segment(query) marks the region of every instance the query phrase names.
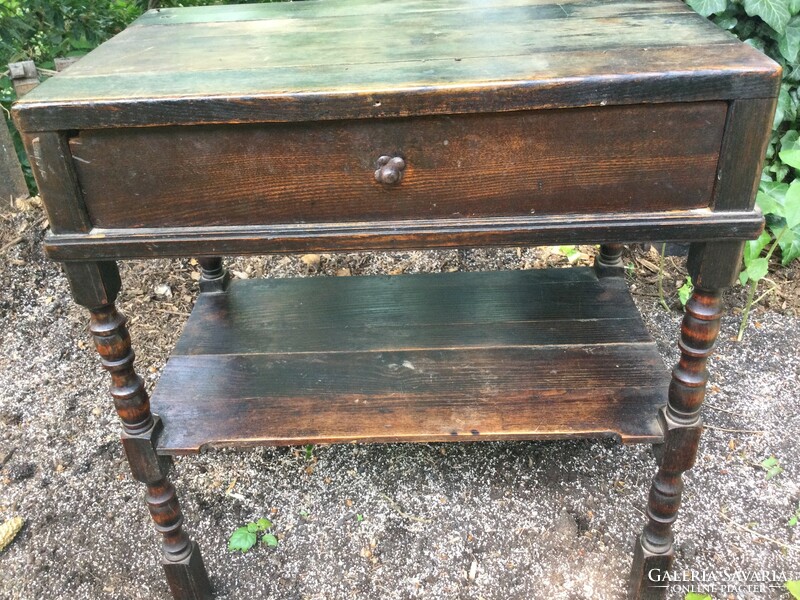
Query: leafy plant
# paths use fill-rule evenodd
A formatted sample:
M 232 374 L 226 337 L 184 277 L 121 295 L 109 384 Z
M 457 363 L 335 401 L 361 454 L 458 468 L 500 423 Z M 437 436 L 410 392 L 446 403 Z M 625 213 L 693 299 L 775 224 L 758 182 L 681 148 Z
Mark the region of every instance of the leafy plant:
M 268 532 L 273 526 L 272 522 L 269 519 L 261 518 L 254 522 L 251 522 L 244 526 L 236 529 L 231 535 L 228 542 L 228 550 L 232 552 L 239 551 L 245 553 L 251 549 L 258 541 L 258 535 L 262 534 L 262 542 L 270 547 L 277 547 L 278 543 L 277 537 L 273 534 Z
M 712 600 L 712 597 L 710 595 L 701 593 L 693 592 L 688 592 L 683 600 Z
M 790 580 L 785 583 L 785 586 L 795 600 L 800 600 L 800 580 Z
M 737 337 L 738 341 L 741 341 L 748 322 L 750 312 L 753 306 L 768 294 L 770 290 L 755 300 L 755 294 L 759 283 L 768 273 L 769 260 L 780 240 L 780 236 L 773 242 L 765 257 L 760 256 L 772 239 L 771 235 L 765 230 L 757 239 L 746 243 L 744 248 L 743 257 L 745 267 L 739 277 L 741 285 L 748 285 L 747 297 Z
M 568 245 L 564 246 L 559 246 L 558 251 L 565 256 L 570 264 L 573 264 L 579 260 L 582 254 L 576 246 L 572 245 Z
M 767 230 L 781 252 L 781 262 L 785 265 L 800 257 L 800 184 L 795 182 L 800 171 L 800 100 L 798 93 L 800 76 L 800 0 L 686 0 L 687 4 L 704 16 L 708 17 L 721 28 L 728 30 L 747 43 L 764 52 L 783 67 L 783 77 L 773 129 L 768 148 L 757 201 L 767 218 Z M 753 277 L 764 271 L 763 264 L 757 263 L 742 283 L 757 287 L 757 283 L 766 273 L 759 277 Z M 750 271 L 746 256 L 744 269 Z M 750 292 L 755 293 L 755 287 Z
M 682 306 L 685 307 L 691 296 L 694 290 L 694 286 L 691 277 L 687 276 L 684 282 L 678 290 L 678 294 L 679 300 Z
M 659 302 L 665 310 L 670 311 L 670 308 L 665 298 L 663 282 L 664 276 L 664 265 L 666 244 L 662 244 L 659 259 L 658 282 L 657 282 Z M 685 307 L 693 292 L 694 286 L 690 276 L 686 276 L 685 282 L 678 288 L 678 297 L 682 307 Z
M 773 478 L 783 472 L 783 469 L 780 465 L 778 459 L 773 456 L 771 456 L 760 463 L 760 465 L 766 472 L 766 479 L 768 480 Z

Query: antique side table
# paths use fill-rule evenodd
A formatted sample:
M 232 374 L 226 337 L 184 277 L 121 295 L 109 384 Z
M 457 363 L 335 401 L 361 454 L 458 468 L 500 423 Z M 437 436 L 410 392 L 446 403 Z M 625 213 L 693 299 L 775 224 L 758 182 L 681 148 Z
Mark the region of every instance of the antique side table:
M 774 62 L 711 25 L 677 0 L 491 0 L 416 0 L 311 2 L 148 11 L 132 26 L 18 102 L 13 115 L 25 141 L 52 227 L 45 251 L 63 264 L 75 301 L 91 311 L 90 326 L 123 427 L 122 440 L 134 477 L 146 485 L 146 502 L 163 540 L 164 568 L 175 599 L 212 597 L 199 548 L 187 535 L 164 457 L 199 452 L 204 448 L 308 443 L 546 439 L 598 436 L 655 444 L 659 468 L 651 486 L 645 529 L 635 545 L 629 596 L 644 599 L 664 595 L 653 575 L 670 568 L 682 473 L 693 465 L 702 425 L 699 414 L 707 378 L 706 363 L 719 328 L 721 290 L 736 278 L 744 241 L 758 236 L 763 224 L 753 200 L 779 89 L 780 69 Z M 602 243 L 595 269 L 230 282 L 220 256 L 254 253 L 538 244 Z M 120 283 L 116 259 L 197 256 L 202 266 L 201 296 L 150 400 L 137 373 L 125 319 L 114 307 Z M 682 325 L 679 363 L 669 375 L 627 292 L 620 263 L 621 243 L 647 240 L 690 241 L 689 269 L 696 287 Z

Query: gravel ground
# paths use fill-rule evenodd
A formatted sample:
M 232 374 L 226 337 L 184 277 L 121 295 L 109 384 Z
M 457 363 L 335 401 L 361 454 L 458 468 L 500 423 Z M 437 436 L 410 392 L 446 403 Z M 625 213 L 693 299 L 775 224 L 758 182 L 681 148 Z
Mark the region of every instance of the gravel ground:
M 311 457 L 298 448 L 270 448 L 244 452 L 214 451 L 199 457 L 178 458 L 173 475 L 193 538 L 199 541 L 219 598 L 330 599 L 622 599 L 633 541 L 643 525 L 647 488 L 656 466 L 647 446 L 625 447 L 606 441 L 334 446 L 315 446 Z M 141 486 L 131 480 L 119 446 L 116 420 L 107 393 L 108 382 L 88 341 L 85 312 L 72 304 L 60 269 L 41 257 L 43 216 L 36 204 L 3 215 L 4 242 L 18 237 L 0 261 L 0 491 L 0 522 L 17 514 L 27 519 L 21 534 L 0 556 L 0 599 L 167 599 L 156 539 L 143 504 Z M 686 476 L 685 500 L 677 527 L 678 568 L 782 571 L 789 578 L 800 579 L 800 528 L 786 525 L 800 503 L 800 373 L 800 319 L 790 310 L 757 312 L 743 344 L 734 342 L 742 293 L 730 293 L 705 413 L 707 425 L 696 468 Z M 191 260 L 125 263 L 120 307 L 130 316 L 139 372 L 153 385 L 191 307 L 198 275 Z M 240 276 L 334 275 L 538 267 L 565 262 L 558 253 L 526 249 L 322 255 L 319 259 L 292 256 L 238 259 L 233 266 Z M 634 263 L 632 283 L 635 299 L 668 364 L 674 362 L 680 314 L 657 307 L 646 255 Z M 280 542 L 276 549 L 260 547 L 244 555 L 227 552 L 226 539 L 236 527 L 263 516 L 271 518 Z M 714 598 L 790 598 L 781 586 L 760 591 L 714 594 Z M 770 480 L 758 463 L 774 455 L 784 471 Z

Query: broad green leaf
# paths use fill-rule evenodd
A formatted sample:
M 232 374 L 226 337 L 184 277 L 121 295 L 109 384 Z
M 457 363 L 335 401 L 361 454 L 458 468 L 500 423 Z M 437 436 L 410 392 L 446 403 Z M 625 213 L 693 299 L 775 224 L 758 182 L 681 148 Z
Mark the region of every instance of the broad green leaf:
M 776 112 L 773 121 L 773 130 L 777 129 L 791 113 L 792 105 L 792 100 L 787 87 L 782 85 L 780 89 L 776 108 Z
M 228 551 L 240 551 L 244 554 L 253 547 L 257 540 L 256 534 L 248 530 L 248 527 L 244 526 L 235 530 L 230 537 L 228 544 Z
M 783 217 L 785 198 L 789 188 L 788 184 L 780 182 L 762 182 L 759 187 L 759 191 L 757 197 L 757 204 L 765 215 L 770 214 Z
M 789 9 L 792 15 L 796 15 L 796 14 L 800 13 L 800 0 L 789 0 Z
M 727 7 L 727 0 L 687 0 L 687 4 L 697 12 L 705 17 L 725 11 Z
M 256 523 L 249 523 L 245 526 L 249 532 L 254 533 L 258 531 L 258 527 L 257 527 Z
M 785 163 L 795 168 L 800 169 L 800 133 L 795 130 L 790 130 L 780 139 L 781 148 L 779 155 L 780 159 Z
M 790 527 L 794 527 L 798 524 L 798 520 L 800 519 L 797 515 L 795 515 L 788 520 L 787 525 Z
M 797 61 L 798 53 L 800 50 L 800 16 L 793 16 L 787 24 L 784 35 L 779 38 L 778 43 L 778 47 L 780 52 L 786 60 L 793 63 Z
M 725 13 L 723 14 L 717 15 L 713 18 L 713 22 L 722 29 L 731 31 L 738 23 L 738 19 L 730 14 Z
M 576 262 L 580 258 L 581 254 L 577 247 L 573 245 L 567 246 L 559 246 L 558 249 L 568 260 L 571 264 Z
M 779 34 L 784 34 L 786 26 L 791 17 L 787 0 L 744 0 L 744 6 L 745 10 L 749 16 L 758 16 Z
M 754 260 L 760 257 L 761 253 L 766 246 L 770 243 L 772 236 L 766 230 L 761 233 L 758 239 L 746 242 L 744 249 L 744 261 L 745 265 L 749 265 Z
M 749 45 L 754 48 L 762 52 L 765 52 L 766 44 L 764 40 L 757 37 L 749 38 L 744 40 L 744 43 Z
M 265 531 L 271 527 L 272 527 L 272 523 L 269 519 L 261 518 L 256 523 L 257 531 Z
M 783 472 L 783 468 L 779 466 L 777 466 L 770 468 L 767 472 L 766 477 L 767 481 L 775 477 Z
M 693 286 L 691 278 L 687 276 L 686 280 L 682 286 L 678 290 L 678 295 L 682 306 L 685 306 L 692 294 L 693 290 Z
M 766 459 L 765 459 L 761 462 L 761 466 L 765 469 L 768 469 L 778 464 L 778 459 L 773 456 L 770 457 Z
M 685 597 L 685 600 L 712 600 L 711 595 L 694 592 L 688 592 Z
M 266 544 L 269 547 L 273 547 L 273 548 L 278 546 L 278 540 L 276 536 L 272 534 L 265 534 L 262 538 L 262 542 Z
M 766 258 L 756 258 L 749 262 L 745 271 L 749 280 L 758 281 L 767 275 L 768 271 L 768 262 Z
M 790 167 L 784 164 L 777 160 L 770 168 L 771 171 L 775 173 L 775 180 L 782 183 L 790 172 Z
M 800 600 L 800 580 L 790 580 L 785 583 L 785 586 L 795 600 Z
M 778 244 L 781 250 L 782 264 L 785 265 L 800 257 L 800 231 L 798 231 L 782 227 L 773 229 L 773 233 L 778 240 Z
M 787 225 L 790 229 L 794 229 L 800 225 L 800 180 L 794 180 L 790 185 L 785 197 L 783 215 L 786 220 Z

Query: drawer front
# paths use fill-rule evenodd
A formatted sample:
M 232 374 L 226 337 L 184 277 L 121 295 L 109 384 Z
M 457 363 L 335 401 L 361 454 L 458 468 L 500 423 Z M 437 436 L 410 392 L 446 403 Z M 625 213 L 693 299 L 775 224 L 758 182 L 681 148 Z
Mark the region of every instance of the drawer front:
M 101 228 L 182 227 L 221 225 L 237 226 L 288 223 L 322 223 L 584 213 L 653 212 L 706 207 L 710 204 L 727 108 L 722 102 L 531 111 L 496 114 L 285 124 L 193 126 L 83 131 L 69 142 L 92 225 Z

